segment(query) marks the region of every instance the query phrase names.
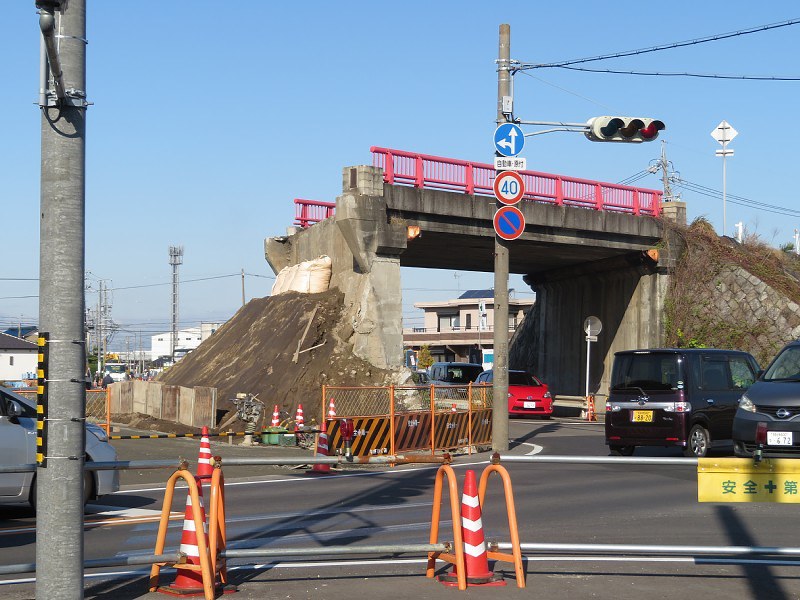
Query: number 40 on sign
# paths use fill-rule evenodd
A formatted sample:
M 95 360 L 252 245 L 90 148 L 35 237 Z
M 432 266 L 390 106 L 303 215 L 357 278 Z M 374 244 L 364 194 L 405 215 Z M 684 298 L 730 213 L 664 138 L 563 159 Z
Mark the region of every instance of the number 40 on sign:
M 508 205 L 513 205 L 519 202 L 522 198 L 525 192 L 524 180 L 519 174 L 513 171 L 504 171 L 497 174 L 493 186 L 493 190 L 496 197 L 501 203 Z

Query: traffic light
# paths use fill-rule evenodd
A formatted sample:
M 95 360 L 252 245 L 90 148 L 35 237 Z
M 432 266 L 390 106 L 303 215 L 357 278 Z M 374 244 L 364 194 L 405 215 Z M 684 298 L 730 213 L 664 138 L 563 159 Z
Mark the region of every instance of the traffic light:
M 665 124 L 659 120 L 647 118 L 612 116 L 592 117 L 587 123 L 589 129 L 584 133 L 590 141 L 613 142 L 643 142 L 655 140 L 661 130 L 665 129 Z

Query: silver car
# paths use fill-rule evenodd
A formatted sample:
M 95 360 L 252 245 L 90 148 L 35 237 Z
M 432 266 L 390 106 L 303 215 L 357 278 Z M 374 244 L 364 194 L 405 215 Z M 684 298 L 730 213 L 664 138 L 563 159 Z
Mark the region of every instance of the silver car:
M 36 462 L 36 408 L 34 402 L 1 386 L 0 388 L 0 464 L 5 466 L 33 464 Z M 0 504 L 35 503 L 35 472 L 0 473 Z M 103 495 L 119 491 L 119 474 L 116 470 L 88 471 L 84 472 L 84 503 Z M 108 443 L 106 432 L 94 424 L 86 423 L 86 460 L 102 462 L 117 460 L 116 450 Z

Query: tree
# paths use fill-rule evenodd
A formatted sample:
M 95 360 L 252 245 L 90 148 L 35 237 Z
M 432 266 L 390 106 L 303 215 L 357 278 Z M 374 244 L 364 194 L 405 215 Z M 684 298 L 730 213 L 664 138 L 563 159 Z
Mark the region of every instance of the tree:
M 417 368 L 421 370 L 426 369 L 432 365 L 434 361 L 433 356 L 432 357 L 428 344 L 422 345 L 418 353 L 417 362 Z

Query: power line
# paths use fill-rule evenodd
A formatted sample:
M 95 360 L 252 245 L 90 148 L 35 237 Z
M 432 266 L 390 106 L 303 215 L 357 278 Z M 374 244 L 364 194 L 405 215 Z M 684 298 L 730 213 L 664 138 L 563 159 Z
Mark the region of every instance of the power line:
M 800 210 L 790 209 L 757 201 L 739 195 L 726 194 L 727 201 L 738 205 L 761 210 L 772 213 L 795 217 L 800 216 Z M 673 182 L 677 186 L 701 195 L 717 199 L 722 198 L 722 193 L 718 190 L 705 186 L 681 179 L 678 179 Z
M 576 64 L 637 55 L 711 42 L 794 25 L 800 23 L 800 18 L 788 20 L 737 31 L 719 34 L 646 48 L 584 58 L 548 63 L 523 63 L 511 68 L 515 71 L 540 68 L 553 68 Z
M 771 81 L 800 81 L 800 76 L 759 76 L 737 75 L 706 74 L 682 72 L 656 72 L 628 71 L 608 69 L 596 69 L 580 67 L 563 66 L 558 68 L 579 71 L 597 73 L 629 75 L 644 76 L 677 77 L 686 77 L 729 80 Z

